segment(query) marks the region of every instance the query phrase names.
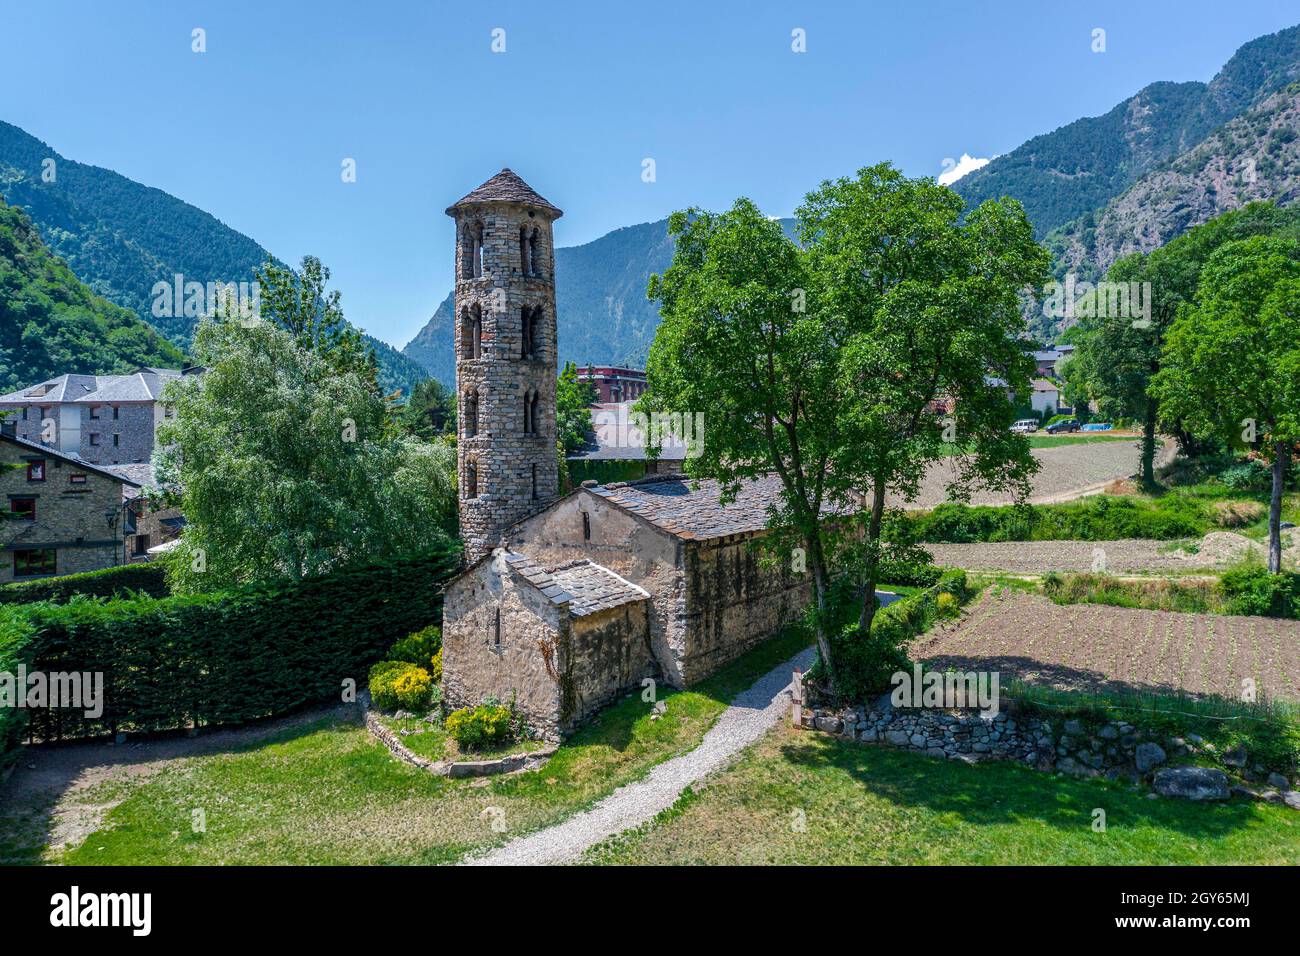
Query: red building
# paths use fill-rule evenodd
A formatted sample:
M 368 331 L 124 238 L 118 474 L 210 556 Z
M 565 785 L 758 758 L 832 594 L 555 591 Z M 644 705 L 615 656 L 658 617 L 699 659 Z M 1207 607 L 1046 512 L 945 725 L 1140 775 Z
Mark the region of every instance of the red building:
M 577 369 L 579 380 L 592 382 L 598 391 L 597 403 L 622 403 L 634 401 L 643 394 L 647 386 L 646 371 L 638 369 L 606 366 L 589 366 Z

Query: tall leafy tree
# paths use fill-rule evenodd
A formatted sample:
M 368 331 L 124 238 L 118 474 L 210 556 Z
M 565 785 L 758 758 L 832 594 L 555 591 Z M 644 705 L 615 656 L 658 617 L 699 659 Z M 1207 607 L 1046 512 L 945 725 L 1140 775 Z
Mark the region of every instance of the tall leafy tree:
M 564 454 L 572 454 L 585 446 L 592 431 L 591 416 L 591 406 L 596 402 L 598 395 L 592 382 L 579 379 L 576 366 L 571 362 L 566 362 L 557 382 L 557 429 L 558 441 Z
M 363 335 L 346 321 L 341 306 L 341 296 L 338 290 L 325 290 L 331 273 L 316 256 L 303 257 L 299 273 L 268 259 L 255 274 L 260 288 L 260 316 L 289 333 L 299 348 L 313 352 L 339 372 L 354 371 L 371 387 L 378 392 L 378 363 L 373 350 L 365 341 Z
M 1157 422 L 1161 419 L 1159 398 L 1149 387 L 1161 367 L 1167 334 L 1181 308 L 1194 298 L 1201 272 L 1209 258 L 1226 243 L 1291 228 L 1298 216 L 1267 203 L 1253 203 L 1198 226 L 1164 246 L 1145 254 L 1134 254 L 1118 260 L 1107 273 L 1107 281 L 1150 284 L 1150 317 L 1093 315 L 1082 319 L 1069 336 L 1078 345 L 1074 356 L 1062 371 L 1073 391 L 1083 391 L 1096 402 L 1102 415 L 1135 419 L 1143 424 L 1141 477 L 1144 484 L 1153 485 Z M 1166 424 L 1177 433 L 1187 432 L 1180 421 L 1165 416 Z
M 1163 414 L 1185 420 L 1197 433 L 1218 435 L 1232 444 L 1249 443 L 1272 467 L 1272 490 L 1269 518 L 1269 571 L 1281 571 L 1280 521 L 1284 483 L 1300 433 L 1300 242 L 1276 237 L 1258 236 L 1225 244 L 1208 260 L 1192 303 L 1182 309 L 1171 327 L 1163 356 L 1164 364 L 1151 389 L 1162 405 Z
M 455 456 L 447 445 L 394 436 L 388 426 L 388 406 L 361 370 L 340 371 L 329 357 L 303 347 L 295 336 L 271 323 L 246 324 L 231 318 L 207 318 L 198 326 L 193 351 L 207 371 L 170 383 L 165 397 L 177 414 L 159 428 L 158 474 L 162 485 L 178 487 L 187 525 L 169 566 L 173 580 L 181 590 L 202 591 L 260 580 L 299 579 L 351 564 L 449 544 L 456 523 Z
M 649 295 L 660 302 L 663 319 L 648 359 L 650 405 L 662 410 L 706 413 L 701 455 L 686 462 L 691 474 L 717 477 L 732 495 L 744 481 L 775 472 L 783 491 L 772 512 L 773 541 L 802 549 L 813 584 L 819 651 L 833 681 L 836 653 L 830 634 L 851 617 L 859 633 L 870 632 L 888 492 L 914 498 L 927 465 L 944 458 L 953 464 L 950 492 L 960 498 L 976 486 L 1007 488 L 1024 495 L 1034 466 L 1026 438 L 1009 433 L 1012 412 L 1005 389 L 1027 390 L 1034 365 L 1021 344 L 1020 289 L 1042 284 L 1049 262 L 1017 202 L 986 202 L 963 219 L 961 198 L 928 180 L 909 180 L 885 163 L 818 187 L 797 211 L 798 245 L 746 198 L 721 215 L 690 209 L 669 219 L 676 244 L 672 266 L 651 280 Z M 847 615 L 832 592 L 842 570 L 854 581 Z M 823 521 L 830 511 L 861 513 L 850 535 L 845 524 Z M 932 411 L 941 397 L 956 400 L 955 421 L 944 421 Z
M 401 424 L 410 433 L 428 442 L 445 436 L 454 436 L 456 425 L 456 405 L 454 396 L 438 379 L 428 378 L 417 383 L 400 414 Z

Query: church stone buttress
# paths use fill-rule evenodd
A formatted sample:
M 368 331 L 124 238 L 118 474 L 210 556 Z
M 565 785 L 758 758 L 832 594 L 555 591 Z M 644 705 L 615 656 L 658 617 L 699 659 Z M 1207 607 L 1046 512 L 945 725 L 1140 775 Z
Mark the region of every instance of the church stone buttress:
M 556 416 L 557 365 L 553 222 L 563 214 L 507 168 L 446 210 L 456 224 L 455 338 L 460 529 L 469 563 L 496 547 L 504 530 L 554 499 L 558 491 Z

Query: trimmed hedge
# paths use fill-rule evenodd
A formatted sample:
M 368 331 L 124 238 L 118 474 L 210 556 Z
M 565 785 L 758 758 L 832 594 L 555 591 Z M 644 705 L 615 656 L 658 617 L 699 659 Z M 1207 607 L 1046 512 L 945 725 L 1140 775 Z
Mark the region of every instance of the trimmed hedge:
M 0 606 L 0 673 L 16 674 L 18 666 L 28 660 L 28 649 L 35 632 L 33 625 L 25 611 L 17 606 Z M 13 707 L 0 707 L 0 768 L 6 766 L 16 755 L 16 750 L 22 735 L 27 711 Z
M 171 593 L 166 583 L 164 566 L 153 563 L 136 563 L 87 572 L 23 582 L 0 585 L 0 604 L 23 604 L 44 601 L 64 602 L 77 595 L 100 597 L 119 597 L 131 592 L 138 592 L 154 598 L 168 597 Z
M 909 535 L 917 541 L 959 543 L 1041 540 L 1076 540 L 1093 541 L 1137 538 L 1163 540 L 1201 536 L 1215 527 L 1211 510 L 1204 502 L 1171 495 L 1152 502 L 1122 497 L 1098 496 L 1067 504 L 1034 506 L 971 506 L 949 503 L 941 505 L 928 512 L 908 513 Z
M 12 644 L 29 670 L 104 672 L 104 715 L 89 722 L 77 711 L 23 711 L 37 737 L 92 734 L 124 728 L 151 731 L 206 724 L 237 724 L 293 710 L 314 703 L 341 699 L 344 679 L 364 680 L 366 669 L 396 641 L 437 621 L 440 586 L 459 568 L 459 552 L 451 550 L 343 571 L 301 582 L 256 585 L 226 592 L 155 599 L 139 597 L 105 601 L 78 596 L 65 605 L 39 604 L 23 609 L 29 636 L 15 643 L 0 637 L 0 650 Z
M 578 487 L 584 480 L 594 480 L 603 485 L 615 482 L 624 482 L 636 480 L 646 476 L 646 462 L 638 460 L 572 459 L 567 462 L 568 473 L 573 486 Z

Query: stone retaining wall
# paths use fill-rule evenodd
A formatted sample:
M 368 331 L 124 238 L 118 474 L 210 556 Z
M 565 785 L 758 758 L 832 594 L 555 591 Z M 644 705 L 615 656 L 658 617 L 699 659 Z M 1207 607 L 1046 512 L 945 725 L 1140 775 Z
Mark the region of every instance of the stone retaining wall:
M 837 710 L 796 705 L 800 726 L 844 738 L 920 751 L 934 757 L 977 763 L 987 760 L 1013 760 L 1044 771 L 1055 771 L 1079 777 L 1103 777 L 1138 784 L 1148 780 L 1159 795 L 1195 800 L 1221 800 L 1233 795 L 1284 804 L 1300 811 L 1300 793 L 1286 777 L 1250 763 L 1246 750 L 1240 747 L 1216 756 L 1224 765 L 1234 769 L 1243 781 L 1231 779 L 1223 770 L 1197 766 L 1165 767 L 1168 759 L 1213 754 L 1213 746 L 1194 734 L 1160 740 L 1121 720 L 1090 726 L 1077 719 L 1049 720 L 1020 713 L 1014 701 L 1003 701 L 1001 712 L 984 718 L 978 711 L 894 707 L 887 693 L 869 705 Z

